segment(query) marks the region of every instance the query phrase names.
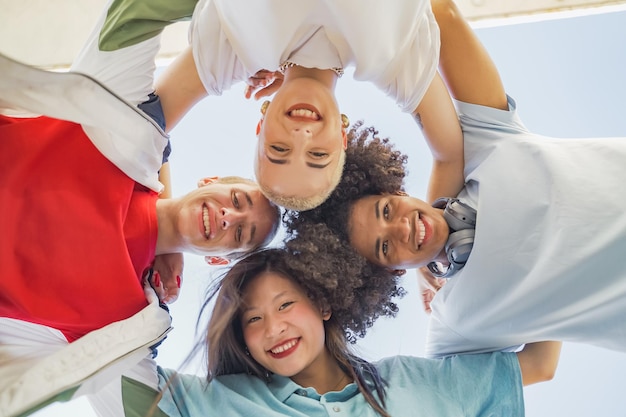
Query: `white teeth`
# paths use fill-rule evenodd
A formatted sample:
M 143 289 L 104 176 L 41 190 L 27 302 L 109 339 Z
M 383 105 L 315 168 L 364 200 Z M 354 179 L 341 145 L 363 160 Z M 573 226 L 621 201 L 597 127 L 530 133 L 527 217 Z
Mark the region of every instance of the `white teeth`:
M 289 112 L 289 115 L 293 117 L 301 117 L 308 118 L 314 120 L 319 120 L 319 115 L 316 113 L 312 111 L 305 109 L 296 109 Z
M 296 345 L 297 341 L 296 340 L 292 340 L 280 346 L 270 350 L 272 353 L 276 354 L 281 353 L 291 348 Z
M 205 238 L 207 238 L 207 240 L 210 236 L 210 232 L 209 211 L 207 207 L 203 205 L 203 220 L 204 226 L 205 232 L 204 230 Z
M 418 246 L 422 244 L 426 233 L 424 224 L 421 219 L 418 219 L 419 236 L 418 241 Z

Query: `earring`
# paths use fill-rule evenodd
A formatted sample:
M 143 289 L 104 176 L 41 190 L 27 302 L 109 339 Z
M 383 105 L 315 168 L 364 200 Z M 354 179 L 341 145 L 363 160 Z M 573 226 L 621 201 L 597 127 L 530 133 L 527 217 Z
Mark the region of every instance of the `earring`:
M 245 354 L 248 356 L 250 356 L 250 354 L 249 350 L 247 346 L 245 346 Z
M 344 128 L 348 128 L 350 124 L 349 119 L 346 115 L 342 113 L 341 115 L 342 127 Z
M 267 101 L 267 100 L 263 102 L 261 106 L 260 111 L 262 115 L 265 115 L 266 111 L 270 104 L 270 101 Z

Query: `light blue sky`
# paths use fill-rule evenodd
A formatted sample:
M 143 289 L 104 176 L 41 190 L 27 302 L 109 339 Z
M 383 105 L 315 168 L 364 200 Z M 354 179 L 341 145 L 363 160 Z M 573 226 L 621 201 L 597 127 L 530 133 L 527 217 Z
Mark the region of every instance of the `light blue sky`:
M 621 101 L 626 95 L 626 12 L 613 13 L 481 29 L 477 31 L 498 66 L 508 93 L 517 100 L 520 117 L 533 132 L 559 137 L 626 136 L 626 107 Z M 183 194 L 195 186 L 195 180 L 206 175 L 242 175 L 252 177 L 252 154 L 254 147 L 254 131 L 261 103 L 243 101 L 243 85 L 220 97 L 209 98 L 200 103 L 172 133 L 173 152 L 172 161 L 174 194 Z M 626 385 L 626 355 L 582 345 L 565 344 L 556 377 L 553 381 L 525 388 L 527 417 L 562 416 L 626 416 L 626 397 L 623 393 Z M 364 119 L 366 123 L 375 125 L 403 151 L 409 154 L 410 178 L 407 189 L 412 194 L 423 198 L 430 164 L 427 150 L 419 131 L 410 117 L 401 113 L 392 102 L 368 84 L 351 81 L 351 70 L 338 83 L 337 94 L 341 110 L 353 120 Z M 404 285 L 410 293 L 402 300 L 398 317 L 390 320 L 380 320 L 365 339 L 356 345 L 361 354 L 371 360 L 395 354 L 422 355 L 427 318 L 421 309 L 414 274 L 408 273 Z M 159 362 L 165 367 L 177 367 L 190 348 L 198 305 L 213 270 L 198 257 L 188 255 L 181 298 L 172 307 L 174 330 L 160 349 Z M 38 416 L 88 416 L 85 403 L 81 401 L 69 405 L 55 406 L 40 412 Z M 622 266 L 623 260 L 615 259 L 616 266 Z M 603 208 L 599 200 L 598 211 Z

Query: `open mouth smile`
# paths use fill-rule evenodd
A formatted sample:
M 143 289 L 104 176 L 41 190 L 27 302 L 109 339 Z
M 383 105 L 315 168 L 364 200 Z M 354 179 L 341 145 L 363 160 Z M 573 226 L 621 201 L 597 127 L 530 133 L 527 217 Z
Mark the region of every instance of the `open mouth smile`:
M 289 118 L 299 121 L 317 121 L 321 120 L 321 116 L 318 110 L 313 106 L 305 104 L 298 104 L 289 108 L 286 113 Z
M 211 232 L 212 230 L 210 218 L 210 213 L 208 207 L 204 204 L 203 203 L 202 210 L 202 217 L 204 229 L 204 235 L 207 240 L 212 238 Z
M 296 349 L 299 344 L 300 338 L 295 338 L 279 344 L 268 350 L 268 353 L 272 356 L 276 358 L 281 358 L 289 355 Z

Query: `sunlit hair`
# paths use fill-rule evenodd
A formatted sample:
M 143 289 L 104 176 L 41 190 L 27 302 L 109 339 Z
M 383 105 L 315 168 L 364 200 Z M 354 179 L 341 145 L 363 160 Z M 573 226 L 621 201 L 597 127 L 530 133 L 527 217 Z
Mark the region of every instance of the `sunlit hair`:
M 379 316 L 395 316 L 398 309 L 393 299 L 404 295 L 404 289 L 398 286 L 397 277 L 382 267 L 377 267 L 366 262 L 347 245 L 343 243 L 322 223 L 302 229 L 299 236 L 286 242 L 285 248 L 264 250 L 244 258 L 236 264 L 211 288 L 202 312 L 207 311 L 210 301 L 215 301 L 206 332 L 205 346 L 209 381 L 218 376 L 237 373 L 245 373 L 270 381 L 272 375 L 246 352 L 240 318 L 243 292 L 250 281 L 266 272 L 274 272 L 296 283 L 318 307 L 330 308 L 332 315 L 325 323 L 326 347 L 339 366 L 354 379 L 368 403 L 381 415 L 387 416 L 384 410 L 384 383 L 380 378 L 375 366 L 353 354 L 350 345 L 365 334 Z M 378 394 L 379 401 L 375 400 L 374 392 Z
M 265 247 L 273 240 L 278 230 L 282 213 L 280 208 L 270 200 L 270 205 L 273 209 L 272 216 L 272 227 L 270 231 L 263 241 L 255 248 L 248 251 L 242 252 L 241 251 L 228 253 L 225 257 L 232 260 L 237 260 L 248 254 Z M 227 176 L 223 177 L 219 177 L 215 182 L 225 184 L 244 184 L 260 188 L 258 183 L 253 180 L 247 178 L 236 176 Z
M 408 173 L 405 166 L 408 157 L 393 147 L 388 138 L 380 138 L 377 130 L 373 127 L 363 127 L 363 121 L 356 122 L 348 133 L 348 144 L 346 152 L 346 160 L 341 180 L 331 195 L 324 203 L 312 210 L 301 212 L 291 211 L 286 213 L 284 217 L 286 227 L 288 232 L 297 232 L 301 224 L 323 222 L 342 239 L 349 242 L 350 219 L 354 203 L 361 198 L 371 195 L 392 194 L 404 190 L 403 185 L 404 179 Z
M 340 182 L 346 158 L 345 152 L 341 151 L 338 162 L 335 169 L 332 174 L 330 182 L 328 187 L 317 194 L 305 197 L 300 197 L 281 194 L 272 189 L 271 185 L 263 182 L 259 179 L 258 170 L 258 165 L 256 176 L 259 180 L 259 186 L 263 194 L 271 201 L 278 205 L 287 209 L 300 211 L 309 210 L 317 207 L 329 198 L 330 195 Z

